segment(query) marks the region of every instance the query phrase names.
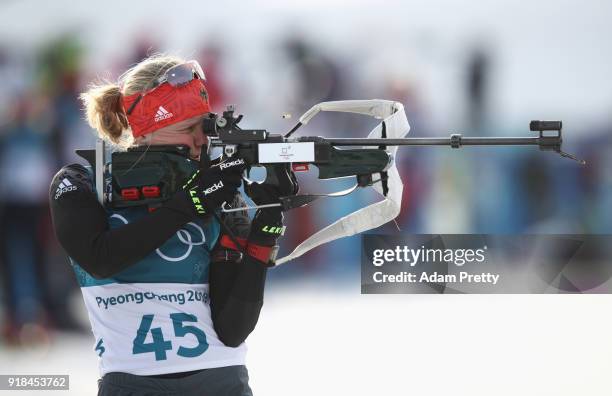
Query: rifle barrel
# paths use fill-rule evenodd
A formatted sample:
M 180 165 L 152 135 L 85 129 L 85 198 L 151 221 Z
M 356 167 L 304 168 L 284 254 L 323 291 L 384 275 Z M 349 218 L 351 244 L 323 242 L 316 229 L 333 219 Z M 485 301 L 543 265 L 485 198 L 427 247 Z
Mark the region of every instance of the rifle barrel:
M 384 138 L 380 139 L 354 138 L 339 138 L 325 139 L 324 141 L 334 146 L 378 146 L 382 145 L 389 146 L 453 146 L 476 145 L 522 145 L 561 144 L 560 139 L 551 140 L 549 138 L 529 137 L 464 137 L 454 138 L 450 137 L 448 138 L 398 138 L 388 139 Z

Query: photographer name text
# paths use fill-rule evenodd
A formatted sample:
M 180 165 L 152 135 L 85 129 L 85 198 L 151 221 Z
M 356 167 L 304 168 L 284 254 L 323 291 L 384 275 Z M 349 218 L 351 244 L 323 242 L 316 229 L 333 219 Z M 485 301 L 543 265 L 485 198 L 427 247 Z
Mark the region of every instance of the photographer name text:
M 424 265 L 432 263 L 444 263 L 453 264 L 457 267 L 462 267 L 466 264 L 480 264 L 486 261 L 487 246 L 477 249 L 438 249 L 421 247 L 416 249 L 405 246 L 397 246 L 393 249 L 376 249 L 372 251 L 371 261 L 373 266 L 378 267 L 390 264 L 407 264 L 412 270 L 417 264 Z M 482 283 L 496 285 L 501 275 L 488 272 L 475 272 L 461 271 L 455 274 L 443 273 L 436 271 L 426 271 L 416 272 L 402 271 L 391 274 L 381 271 L 377 271 L 372 274 L 372 280 L 376 283 Z

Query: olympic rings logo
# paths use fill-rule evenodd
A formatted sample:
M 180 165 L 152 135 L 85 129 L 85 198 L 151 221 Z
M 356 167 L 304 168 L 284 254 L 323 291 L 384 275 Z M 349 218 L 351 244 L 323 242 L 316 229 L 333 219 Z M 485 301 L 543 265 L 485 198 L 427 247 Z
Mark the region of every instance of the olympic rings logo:
M 205 244 L 205 235 L 203 229 L 197 224 L 193 222 L 190 222 L 185 225 L 189 225 L 195 228 L 199 233 L 201 237 L 201 241 L 192 241 L 192 234 L 188 230 L 184 229 L 179 229 L 176 234 L 180 242 L 181 242 L 187 246 L 186 252 L 182 255 L 178 257 L 171 257 L 165 254 L 158 248 L 156 252 L 160 258 L 170 262 L 178 262 L 183 260 L 188 257 L 192 250 L 194 246 L 199 246 Z M 116 218 L 123 222 L 125 224 L 129 224 L 126 218 L 118 214 L 114 214 L 109 217 Z

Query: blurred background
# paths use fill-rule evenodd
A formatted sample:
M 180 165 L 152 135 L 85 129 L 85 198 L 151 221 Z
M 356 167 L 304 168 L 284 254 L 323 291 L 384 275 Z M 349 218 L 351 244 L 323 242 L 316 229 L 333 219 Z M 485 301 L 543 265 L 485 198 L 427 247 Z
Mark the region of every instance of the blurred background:
M 94 78 L 116 80 L 123 71 L 152 53 L 165 52 L 199 60 L 205 72 L 214 110 L 220 112 L 231 102 L 246 116 L 241 126 L 285 132 L 315 103 L 332 100 L 383 98 L 403 102 L 411 127 L 410 136 L 531 136 L 527 126 L 531 119 L 564 120 L 564 149 L 587 161 L 586 166 L 534 148 L 401 148 L 397 161 L 404 185 L 404 197 L 397 225 L 404 233 L 612 233 L 612 47 L 612 3 L 601 1 L 453 1 L 266 1 L 94 2 L 0 1 L 0 374 L 71 374 L 72 394 L 95 394 L 97 373 L 93 342 L 79 291 L 65 255 L 53 235 L 47 201 L 50 179 L 65 164 L 82 161 L 73 150 L 93 147 L 95 136 L 85 122 L 78 96 Z M 335 241 L 269 273 L 268 303 L 251 341 L 250 371 L 255 394 L 473 394 L 610 394 L 610 385 L 604 380 L 612 345 L 605 333 L 612 325 L 599 314 L 610 310 L 609 297 L 535 296 L 359 296 L 360 237 Z M 378 199 L 371 192 L 362 191 L 346 198 L 330 199 L 290 213 L 283 249 L 286 254 L 302 240 L 336 219 Z M 376 123 L 359 115 L 321 114 L 298 133 L 331 137 L 365 137 Z M 304 192 L 336 191 L 352 181 L 318 182 L 316 172 L 300 175 Z M 498 389 L 518 363 L 528 366 L 519 380 Z M 562 363 L 568 355 L 592 363 L 575 370 Z M 387 224 L 375 232 L 398 233 L 395 224 Z M 433 387 L 431 382 L 450 375 L 453 379 Z

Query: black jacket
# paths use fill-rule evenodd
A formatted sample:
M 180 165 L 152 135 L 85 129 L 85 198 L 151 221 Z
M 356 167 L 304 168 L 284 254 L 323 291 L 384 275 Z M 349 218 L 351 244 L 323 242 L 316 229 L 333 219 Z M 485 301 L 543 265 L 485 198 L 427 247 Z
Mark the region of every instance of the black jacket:
M 193 220 L 196 216 L 187 195 L 181 191 L 154 212 L 139 220 L 116 229 L 110 229 L 106 212 L 96 198 L 89 172 L 78 163 L 63 167 L 54 177 L 50 187 L 49 199 L 55 233 L 62 247 L 74 259 L 93 277 L 101 279 L 110 277 L 142 259 L 161 245 L 185 224 Z M 254 259 L 247 257 L 240 263 L 218 259 L 211 261 L 209 277 L 212 320 L 219 339 L 227 346 L 236 347 L 244 341 L 256 325 L 263 302 L 266 268 Z M 244 237 L 248 236 L 249 218 L 245 212 L 233 212 L 232 216 L 225 216 L 223 220 L 237 236 Z M 216 253 L 222 248 L 217 244 L 210 257 L 220 257 L 225 255 Z M 243 199 L 238 195 L 232 207 L 243 205 Z M 63 180 L 68 180 L 69 186 Z

